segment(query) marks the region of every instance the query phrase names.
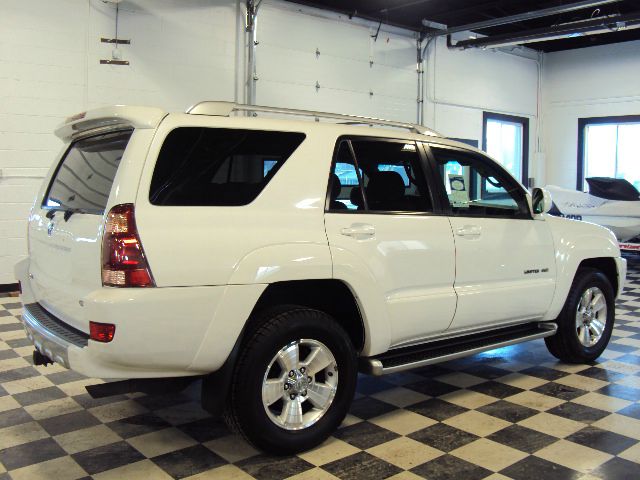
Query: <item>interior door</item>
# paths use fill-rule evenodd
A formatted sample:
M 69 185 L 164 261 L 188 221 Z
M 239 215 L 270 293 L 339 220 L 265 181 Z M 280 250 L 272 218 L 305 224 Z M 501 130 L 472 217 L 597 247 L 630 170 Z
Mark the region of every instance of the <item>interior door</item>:
M 444 330 L 449 326 L 455 312 L 456 296 L 453 288 L 455 255 L 453 237 L 449 221 L 446 216 L 434 214 L 433 200 L 424 173 L 426 159 L 413 141 L 399 141 L 357 137 L 339 140 L 331 173 L 325 223 L 334 266 L 334 276 L 348 282 L 360 296 L 369 295 L 375 300 L 366 304 L 370 307 L 378 301 L 390 325 L 390 342 L 392 346 L 413 341 Z
M 546 222 L 532 219 L 524 188 L 492 160 L 477 153 L 458 149 L 432 146 L 431 150 L 437 175 L 440 179 L 441 195 L 447 199 L 456 250 L 456 267 L 455 290 L 458 296 L 458 303 L 451 329 L 462 329 L 530 320 L 542 317 L 550 305 L 555 287 L 555 250 L 552 235 Z

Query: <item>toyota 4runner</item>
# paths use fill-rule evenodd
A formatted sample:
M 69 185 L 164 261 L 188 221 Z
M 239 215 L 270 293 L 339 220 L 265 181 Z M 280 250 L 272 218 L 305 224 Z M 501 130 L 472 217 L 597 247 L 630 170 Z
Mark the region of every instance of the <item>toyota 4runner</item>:
M 29 256 L 16 266 L 24 308 L 22 321 L 33 344 L 35 364 L 57 363 L 91 377 L 170 383 L 166 379 L 202 378 L 202 404 L 212 412 L 223 408 L 228 421 L 258 448 L 281 455 L 311 448 L 325 439 L 341 423 L 351 403 L 359 371 L 377 376 L 432 364 L 528 340 L 544 338 L 550 353 L 564 362 L 591 362 L 604 352 L 614 325 L 615 298 L 622 291 L 627 267 L 613 233 L 600 226 L 546 215 L 552 201 L 546 191 L 535 189 L 533 196 L 496 162 L 477 149 L 449 140 L 421 126 L 361 117 L 204 101 L 182 114 L 151 108 L 120 106 L 93 110 L 71 117 L 55 131 L 66 145 L 43 183 L 28 220 Z

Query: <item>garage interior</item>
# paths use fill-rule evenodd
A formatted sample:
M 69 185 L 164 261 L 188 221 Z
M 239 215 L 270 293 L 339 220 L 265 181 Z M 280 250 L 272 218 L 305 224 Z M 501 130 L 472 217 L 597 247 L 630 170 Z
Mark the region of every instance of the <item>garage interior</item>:
M 4 0 L 0 6 L 0 406 L 0 479 L 162 478 L 215 479 L 451 479 L 640 479 L 640 253 L 628 253 L 627 287 L 616 305 L 616 322 L 609 347 L 592 366 L 558 363 L 539 340 L 411 371 L 379 377 L 360 375 L 353 407 L 342 426 L 321 447 L 290 457 L 274 457 L 259 452 L 200 407 L 198 383 L 179 393 L 156 395 L 129 393 L 94 400 L 84 388 L 105 380 L 87 378 L 57 365 L 34 366 L 33 347 L 23 329 L 14 265 L 27 255 L 26 226 L 35 193 L 63 145 L 52 131 L 68 116 L 97 107 L 119 104 L 156 106 L 178 112 L 205 99 L 364 116 L 421 124 L 490 153 L 527 188 L 551 185 L 583 191 L 588 177 L 619 177 L 640 188 L 640 0 L 607 1 L 401 0 L 300 1 L 262 0 Z

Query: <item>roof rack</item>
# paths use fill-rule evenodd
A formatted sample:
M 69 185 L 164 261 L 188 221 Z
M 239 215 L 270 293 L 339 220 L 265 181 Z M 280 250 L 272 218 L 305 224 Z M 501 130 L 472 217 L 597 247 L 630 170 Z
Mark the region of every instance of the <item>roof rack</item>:
M 197 115 L 224 116 L 229 116 L 234 112 L 246 112 L 248 113 L 259 112 L 298 116 L 314 117 L 318 121 L 322 118 L 326 119 L 341 120 L 347 124 L 354 125 L 385 126 L 399 128 L 408 130 L 414 133 L 440 137 L 441 135 L 425 126 L 410 123 L 387 120 L 363 116 L 341 114 L 284 108 L 252 105 L 238 104 L 233 102 L 219 101 L 206 101 L 195 104 L 187 110 L 186 113 Z

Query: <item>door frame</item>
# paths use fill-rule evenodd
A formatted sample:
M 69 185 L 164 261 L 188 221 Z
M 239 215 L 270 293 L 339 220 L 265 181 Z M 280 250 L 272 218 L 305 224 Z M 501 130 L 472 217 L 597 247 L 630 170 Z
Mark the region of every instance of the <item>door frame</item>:
M 483 118 L 482 149 L 486 154 L 487 144 L 487 124 L 489 120 L 495 120 L 516 123 L 520 123 L 523 127 L 522 152 L 521 179 L 518 180 L 526 187 L 528 187 L 529 171 L 529 118 L 498 113 L 483 111 Z
M 436 184 L 435 188 L 438 193 L 445 215 L 452 217 L 487 218 L 500 218 L 520 220 L 533 220 L 534 218 L 528 202 L 526 200 L 527 196 L 527 192 L 521 184 L 513 180 L 513 176 L 499 163 L 490 159 L 485 154 L 459 147 L 423 141 L 425 142 L 421 142 L 431 166 L 432 177 Z M 485 216 L 473 215 L 455 214 L 451 208 L 443 181 L 436 181 L 441 177 L 435 155 L 431 147 L 457 152 L 477 158 L 483 163 L 498 170 L 507 180 L 509 186 L 519 190 L 524 198 L 525 203 L 529 214 L 515 217 L 509 216 Z

